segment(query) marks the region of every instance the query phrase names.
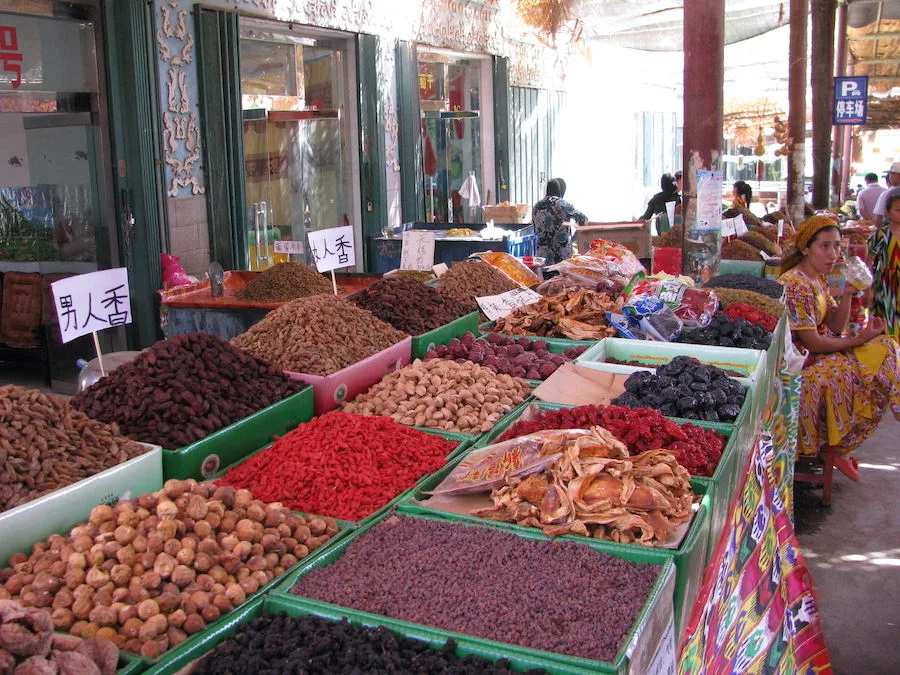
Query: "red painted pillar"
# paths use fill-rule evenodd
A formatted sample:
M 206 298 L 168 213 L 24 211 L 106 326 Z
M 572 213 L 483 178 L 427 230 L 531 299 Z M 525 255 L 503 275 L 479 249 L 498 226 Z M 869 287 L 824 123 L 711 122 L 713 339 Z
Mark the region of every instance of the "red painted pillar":
M 835 199 L 841 203 L 847 199 L 846 187 L 841 182 L 842 167 L 845 161 L 849 163 L 852 158 L 844 156 L 844 137 L 850 133 L 844 125 L 834 126 L 834 140 L 832 154 L 832 193 Z M 835 63 L 834 76 L 843 76 L 847 74 L 847 42 L 846 38 L 847 28 L 847 2 L 842 2 L 837 6 L 835 56 Z
M 684 116 L 683 139 L 683 219 L 685 231 L 696 222 L 697 208 L 697 170 L 720 170 L 723 138 L 724 28 L 725 8 L 724 0 L 692 0 L 684 3 Z
M 789 71 L 788 93 L 789 97 L 788 126 L 788 134 L 791 139 L 791 147 L 788 155 L 787 206 L 788 216 L 795 226 L 804 219 L 804 182 L 807 72 L 807 48 L 808 0 L 790 0 Z
M 812 206 L 817 209 L 825 209 L 830 206 L 831 156 L 832 115 L 835 15 L 835 0 L 815 0 L 811 7 L 812 31 L 811 60 L 812 116 L 812 160 L 813 166 L 812 189 Z

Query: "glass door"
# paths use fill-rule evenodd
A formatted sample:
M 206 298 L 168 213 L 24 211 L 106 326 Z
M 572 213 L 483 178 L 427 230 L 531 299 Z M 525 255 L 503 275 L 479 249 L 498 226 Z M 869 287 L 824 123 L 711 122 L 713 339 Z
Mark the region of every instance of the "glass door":
M 245 181 L 247 194 L 249 269 L 261 269 L 289 259 L 313 264 L 306 237 L 309 231 L 339 226 L 348 222 L 355 212 L 349 187 L 351 162 L 347 158 L 349 147 L 345 130 L 345 102 L 352 99 L 346 92 L 346 40 L 310 34 L 306 35 L 252 20 L 242 20 L 240 47 L 241 86 L 244 128 Z M 292 254 L 274 251 L 276 241 L 293 241 Z

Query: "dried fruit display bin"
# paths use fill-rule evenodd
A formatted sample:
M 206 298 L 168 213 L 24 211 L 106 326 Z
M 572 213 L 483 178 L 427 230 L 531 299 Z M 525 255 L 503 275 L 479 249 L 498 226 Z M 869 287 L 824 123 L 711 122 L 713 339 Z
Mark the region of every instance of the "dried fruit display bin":
M 545 341 L 550 345 L 565 345 L 560 351 L 564 351 L 567 348 L 574 346 L 591 346 L 600 341 L 595 339 L 585 340 L 575 340 L 564 338 L 547 337 L 502 333 L 498 334 L 516 339 L 522 337 L 526 337 L 530 339 L 541 340 Z M 480 323 L 479 328 L 483 335 L 494 332 L 493 329 L 496 324 L 494 321 Z
M 446 344 L 452 339 L 461 337 L 467 332 L 478 334 L 479 315 L 477 311 L 463 316 L 449 323 L 412 338 L 412 359 L 422 359 L 431 348 L 437 345 Z
M 459 457 L 465 454 L 477 438 L 464 434 L 433 429 L 416 427 L 420 431 L 452 441 L 457 443 L 456 447 L 446 456 L 447 465 L 451 464 Z M 423 481 L 428 480 L 432 474 L 424 474 L 417 480 L 416 484 L 403 490 L 387 503 L 368 516 L 358 521 L 336 519 L 343 530 L 352 530 L 378 517 L 396 504 L 418 487 Z M 221 468 L 210 480 L 214 481 L 223 476 L 232 468 L 241 464 L 271 447 L 271 443 L 237 460 L 230 465 Z M 329 516 L 327 513 L 314 515 Z
M 379 381 L 385 374 L 401 368 L 411 362 L 412 337 L 407 337 L 399 342 L 369 357 L 329 375 L 321 376 L 297 372 L 285 371 L 288 376 L 301 380 L 312 386 L 314 391 L 314 410 L 317 415 L 322 414 L 336 408 L 345 401 L 349 401 Z
M 391 514 L 386 512 L 377 520 L 372 520 L 323 554 L 294 570 L 273 591 L 272 595 L 312 612 L 335 618 L 343 617 L 369 625 L 381 625 L 393 630 L 424 630 L 442 641 L 452 637 L 458 644 L 490 658 L 506 657 L 526 666 L 545 668 L 552 673 L 615 673 L 639 675 L 650 672 L 658 649 L 665 641 L 674 639 L 673 609 L 672 600 L 674 589 L 674 565 L 670 555 L 662 551 L 640 546 L 624 546 L 615 551 L 598 549 L 620 559 L 660 566 L 660 572 L 637 619 L 630 628 L 613 662 L 599 661 L 500 642 L 477 636 L 453 632 L 292 595 L 290 590 L 300 578 L 319 568 L 327 566 L 338 560 L 353 542 Z M 493 527 L 483 521 L 450 521 L 432 514 L 418 513 L 403 513 L 405 517 L 452 522 L 461 527 Z M 514 533 L 523 539 L 545 541 L 550 539 L 540 531 L 522 528 Z
M 54 533 L 66 533 L 74 526 L 87 520 L 92 509 L 99 504 L 116 502 L 121 499 L 160 489 L 163 484 L 162 450 L 158 446 L 143 444 L 150 448 L 144 454 L 52 492 L 0 514 L 0 565 L 5 565 L 10 556 L 17 552 L 30 553 L 34 543 L 45 539 Z
M 742 438 L 734 425 L 676 418 L 669 418 L 679 424 L 689 423 L 705 429 L 709 429 L 723 435 L 727 439 L 718 464 L 711 477 L 699 476 L 691 476 L 692 485 L 703 486 L 703 492 L 709 499 L 709 548 L 707 558 L 711 553 L 726 519 L 729 505 L 738 484 L 738 473 L 743 467 L 745 462 L 741 445 Z M 527 419 L 534 412 L 545 410 L 557 410 L 574 407 L 540 401 L 527 401 L 501 423 L 485 434 L 474 444 L 473 449 L 490 445 L 523 416 Z M 429 485 L 434 488 L 440 481 L 429 480 Z M 434 475 L 443 475 L 450 472 L 445 468 Z M 458 457 L 454 464 L 462 459 Z
M 754 417 L 758 416 L 761 387 L 767 380 L 767 353 L 760 350 L 685 344 L 615 338 L 607 338 L 591 347 L 577 359 L 577 364 L 609 372 L 629 374 L 643 369 L 637 366 L 606 362 L 608 358 L 624 361 L 635 361 L 647 364 L 647 369 L 652 370 L 667 363 L 677 356 L 683 355 L 693 357 L 707 365 L 742 373 L 742 377 L 733 378 L 753 391 L 753 407 L 750 414 Z
M 367 617 L 349 616 L 341 609 L 323 605 L 312 607 L 293 596 L 268 596 L 251 603 L 232 613 L 231 620 L 212 631 L 206 631 L 198 635 L 198 639 L 187 641 L 161 659 L 153 667 L 146 671 L 146 675 L 165 675 L 179 671 L 211 651 L 218 645 L 234 635 L 248 623 L 265 614 L 285 613 L 290 617 L 313 616 L 337 623 L 346 619 L 348 623 L 355 626 L 376 627 L 384 625 L 397 636 L 425 642 L 435 649 L 443 647 L 449 637 L 439 630 L 415 624 L 395 625 L 389 620 L 374 620 Z M 559 673 L 584 673 L 595 672 L 579 669 L 560 669 L 558 665 L 525 655 L 511 655 L 502 650 L 490 648 L 462 637 L 456 644 L 456 655 L 460 657 L 471 655 L 478 656 L 494 662 L 502 658 L 508 659 L 513 669 L 520 671 L 535 668 L 543 668 Z
M 281 435 L 313 417 L 313 387 L 307 386 L 302 390 L 202 439 L 177 450 L 163 450 L 163 472 L 166 480 L 193 478 L 197 480 L 204 480 L 216 474 L 222 466 L 228 466 L 271 442 L 274 435 Z
M 677 548 L 648 547 L 638 544 L 625 544 L 574 535 L 563 535 L 558 538 L 583 543 L 603 552 L 619 556 L 621 552 L 633 549 L 660 551 L 673 560 L 676 570 L 676 581 L 674 589 L 674 607 L 677 635 L 681 635 L 681 629 L 686 626 L 694 601 L 698 594 L 707 560 L 711 552 L 710 548 L 711 516 L 713 495 L 709 493 L 713 485 L 709 479 L 691 478 L 691 484 L 694 492 L 701 497 L 686 533 Z M 429 507 L 429 491 L 436 488 L 465 457 L 461 455 L 450 465 L 432 475 L 400 500 L 396 508 L 397 512 L 412 515 L 426 515 L 433 518 L 482 524 L 517 533 L 542 533 L 539 529 L 511 523 L 506 523 Z M 479 506 L 489 506 L 489 501 L 479 502 Z

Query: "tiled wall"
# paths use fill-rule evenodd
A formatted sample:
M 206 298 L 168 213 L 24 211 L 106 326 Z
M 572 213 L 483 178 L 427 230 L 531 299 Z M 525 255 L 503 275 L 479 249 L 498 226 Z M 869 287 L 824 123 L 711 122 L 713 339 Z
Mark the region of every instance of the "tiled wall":
M 170 249 L 169 253 L 178 256 L 181 264 L 188 273 L 200 279 L 205 279 L 210 261 L 210 250 L 205 196 L 196 196 L 169 200 Z

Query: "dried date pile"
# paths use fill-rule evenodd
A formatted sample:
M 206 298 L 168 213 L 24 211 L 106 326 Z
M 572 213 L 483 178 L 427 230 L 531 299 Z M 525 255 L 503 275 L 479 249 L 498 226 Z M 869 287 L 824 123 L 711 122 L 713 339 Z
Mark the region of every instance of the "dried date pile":
M 265 318 L 245 332 L 232 339 L 230 343 L 262 358 L 270 360 L 284 370 L 322 376 L 331 374 L 371 356 L 403 340 L 407 335 L 377 318 L 370 312 L 334 295 L 322 294 L 292 301 L 267 314 Z
M 131 362 L 121 366 L 72 399 L 72 406 L 92 418 L 119 425 L 120 429 L 131 438 L 171 449 L 183 447 L 256 412 L 299 391 L 305 385 L 288 377 L 273 365 L 210 334 L 189 333 L 158 342 Z
M 261 675 L 279 675 L 287 671 L 324 673 L 348 675 L 368 673 L 421 673 L 455 675 L 497 675 L 511 672 L 508 661 L 501 659 L 494 663 L 474 655 L 456 656 L 456 642 L 449 640 L 441 647 L 432 647 L 426 642 L 396 635 L 386 628 L 352 625 L 345 620 L 338 622 L 326 620 L 312 615 L 292 617 L 281 613 L 260 616 L 243 627 L 237 634 L 220 644 L 204 657 L 189 671 L 190 675 L 217 675 L 221 673 L 241 671 Z M 538 675 L 547 671 L 530 668 L 525 675 Z
M 73 636 L 54 633 L 54 625 L 49 612 L 40 609 L 28 608 L 9 600 L 0 600 L 0 673 L 16 675 L 47 675 L 51 674 L 68 675 L 115 675 L 119 659 L 119 650 L 112 641 L 96 636 L 85 639 Z
M 109 424 L 89 418 L 61 397 L 12 385 L 0 387 L 0 512 L 19 506 L 43 495 L 103 471 L 146 452 L 146 447 L 122 435 L 115 423 Z
M 456 300 L 470 311 L 475 311 L 479 309 L 476 298 L 500 294 L 519 288 L 518 284 L 505 274 L 492 265 L 482 261 L 469 261 L 455 264 L 450 270 L 438 279 L 438 287 L 443 294 Z
M 471 311 L 465 305 L 433 288 L 413 279 L 391 276 L 382 279 L 347 298 L 354 304 L 373 313 L 376 317 L 409 335 L 420 335 L 451 322 Z
M 305 265 L 289 262 L 277 264 L 261 273 L 244 288 L 237 292 L 236 296 L 242 300 L 254 302 L 284 302 L 299 298 L 333 291 L 331 282 L 315 270 Z
M 354 521 L 361 520 L 385 505 L 423 476 L 442 467 L 457 443 L 401 425 L 384 417 L 371 417 L 332 411 L 299 426 L 279 439 L 268 448 L 229 470 L 217 483 L 250 490 L 262 500 L 281 503 L 294 510 L 321 514 Z
M 404 517 L 390 517 L 353 541 L 335 562 L 306 574 L 291 590 L 293 594 L 385 616 L 516 645 L 603 661 L 612 661 L 641 610 L 658 575 L 659 566 L 631 562 L 598 552 L 583 544 L 569 541 L 534 541 L 487 527 Z
M 497 439 L 496 443 L 544 430 L 557 429 L 589 429 L 595 426 L 601 426 L 626 445 L 629 454 L 634 455 L 653 449 L 663 449 L 673 453 L 678 461 L 693 476 L 712 476 L 718 464 L 727 439 L 717 432 L 691 424 L 680 425 L 666 417 L 657 410 L 619 406 L 586 405 L 558 410 L 533 410 L 537 406 L 530 406 L 526 412 L 527 418 L 518 420 Z
M 333 520 L 292 513 L 280 504 L 265 504 L 248 491 L 172 479 L 158 492 L 119 502 L 114 506 L 100 505 L 93 509 L 87 522 L 72 529 L 66 536 L 57 534 L 35 544 L 29 557 L 20 552 L 10 557 L 9 566 L 0 570 L 0 599 L 12 599 L 25 606 L 44 608 L 51 613 L 52 628 L 83 638 L 100 637 L 113 641 L 118 647 L 153 659 L 246 601 L 248 597 L 328 541 L 339 530 Z

